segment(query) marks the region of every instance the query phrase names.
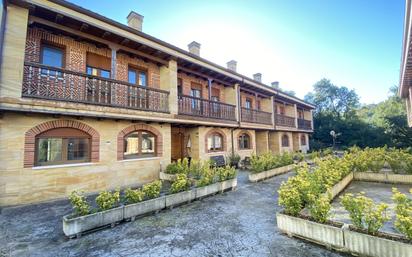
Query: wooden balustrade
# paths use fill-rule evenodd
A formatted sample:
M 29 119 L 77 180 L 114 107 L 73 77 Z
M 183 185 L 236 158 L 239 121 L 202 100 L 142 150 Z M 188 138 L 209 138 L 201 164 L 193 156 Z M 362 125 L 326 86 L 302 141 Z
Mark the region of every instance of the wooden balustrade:
M 180 95 L 178 101 L 178 113 L 181 114 L 195 116 L 210 118 L 218 119 L 236 121 L 236 116 L 235 112 L 236 106 L 215 101 L 208 100 L 190 96 L 184 95 Z
M 276 114 L 275 117 L 275 122 L 276 126 L 280 126 L 296 128 L 295 119 L 295 117 L 285 116 L 287 115 Z
M 312 130 L 312 122 L 309 120 L 302 119 L 298 118 L 298 128 L 301 129 L 308 130 Z
M 25 63 L 24 70 L 22 96 L 26 97 L 90 104 L 133 109 L 139 110 L 159 112 L 169 112 L 169 92 L 153 88 L 144 87 L 121 81 L 99 77 L 77 72 L 47 66 L 35 63 Z
M 272 125 L 272 113 L 263 111 L 246 108 L 242 107 L 241 110 L 241 121 L 246 122 L 256 123 Z

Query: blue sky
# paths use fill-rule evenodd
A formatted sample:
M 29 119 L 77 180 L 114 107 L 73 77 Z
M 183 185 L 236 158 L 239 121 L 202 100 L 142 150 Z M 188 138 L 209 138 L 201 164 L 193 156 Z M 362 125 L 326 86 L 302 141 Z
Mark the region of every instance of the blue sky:
M 324 77 L 330 79 L 335 84 L 355 89 L 360 96 L 362 103 L 376 103 L 387 98 L 389 87 L 398 83 L 400 66 L 404 12 L 404 0 L 253 0 L 210 0 L 206 1 L 196 0 L 124 0 L 120 1 L 98 0 L 70 0 L 72 2 L 125 24 L 128 13 L 133 10 L 145 16 L 143 26 L 144 32 L 187 50 L 187 44 L 194 40 L 201 43 L 201 56 L 225 67 L 227 61 L 234 59 L 238 61 L 238 72 L 251 77 L 253 73 L 262 72 L 263 82 L 268 84 L 273 81 L 279 81 L 281 89 L 294 90 L 300 98 L 311 90 L 314 83 Z

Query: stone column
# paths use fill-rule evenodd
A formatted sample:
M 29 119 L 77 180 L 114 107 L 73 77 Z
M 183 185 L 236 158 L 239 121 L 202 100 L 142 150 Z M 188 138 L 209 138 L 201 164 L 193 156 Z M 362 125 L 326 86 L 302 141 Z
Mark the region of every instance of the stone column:
M 178 114 L 178 101 L 177 80 L 177 62 L 174 60 L 170 60 L 167 66 L 165 65 L 160 67 L 160 88 L 163 90 L 169 91 L 169 110 L 171 114 Z
M 295 123 L 295 127 L 298 128 L 298 121 L 297 118 L 298 120 L 297 108 L 297 104 L 294 104 L 294 111 Z

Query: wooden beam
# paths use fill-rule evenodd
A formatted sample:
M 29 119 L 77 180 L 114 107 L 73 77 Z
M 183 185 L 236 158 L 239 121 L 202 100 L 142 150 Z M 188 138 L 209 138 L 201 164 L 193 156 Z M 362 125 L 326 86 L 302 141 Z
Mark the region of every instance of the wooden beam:
M 266 98 L 270 97 L 269 95 L 265 95 L 260 93 L 258 93 L 255 91 L 242 87 L 240 87 L 240 91 L 243 91 L 250 94 L 254 95 L 256 94 L 261 97 Z
M 86 23 L 82 23 L 81 28 L 80 26 L 80 31 L 82 31 L 82 32 L 88 29 L 89 27 Z
M 107 31 L 103 33 L 102 37 L 103 39 L 108 37 L 112 34 L 111 33 Z
M 74 35 L 80 36 L 87 39 L 108 45 L 114 45 L 123 50 L 148 59 L 161 64 L 168 66 L 168 62 L 162 59 L 131 48 L 97 37 L 83 32 L 78 30 L 72 29 L 68 27 L 37 17 L 30 15 L 29 18 L 30 21 L 48 26 L 56 29 L 61 30 Z
M 178 67 L 178 70 L 180 70 L 186 73 L 189 73 L 200 77 L 206 80 L 208 79 L 208 76 L 205 74 L 182 67 Z M 226 82 L 222 81 L 218 79 L 212 78 L 213 80 L 214 81 L 218 83 L 232 87 L 233 85 Z
M 125 45 L 129 43 L 131 41 L 129 39 L 125 38 L 121 41 L 121 43 L 119 44 L 124 45 Z
M 55 21 L 55 23 L 60 23 L 60 22 L 63 18 L 64 16 L 61 14 L 56 14 Z

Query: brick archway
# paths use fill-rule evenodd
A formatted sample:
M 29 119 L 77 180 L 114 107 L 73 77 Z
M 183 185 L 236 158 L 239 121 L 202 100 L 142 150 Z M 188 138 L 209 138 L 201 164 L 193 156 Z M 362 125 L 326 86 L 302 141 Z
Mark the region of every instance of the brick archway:
M 94 129 L 88 125 L 77 121 L 71 120 L 55 120 L 42 123 L 32 128 L 25 133 L 24 158 L 24 168 L 29 168 L 34 166 L 35 150 L 35 140 L 36 136 L 44 132 L 52 129 L 61 128 L 71 128 L 80 130 L 90 135 L 91 137 L 91 162 L 99 162 L 99 153 L 100 137 L 98 132 Z
M 250 150 L 254 149 L 253 140 L 252 134 L 248 131 L 246 130 L 242 130 L 238 132 L 236 136 L 236 142 L 238 151 L 239 150 Z M 250 144 L 250 148 L 248 149 L 240 149 L 239 144 L 239 137 L 243 134 L 245 134 L 249 136 Z
M 123 155 L 124 143 L 124 136 L 125 136 L 132 132 L 140 130 L 148 131 L 156 136 L 156 156 L 162 156 L 163 150 L 163 143 L 162 134 L 155 128 L 151 126 L 144 124 L 135 124 L 127 127 L 121 131 L 119 133 L 117 139 L 117 158 L 118 160 L 122 160 L 124 159 Z
M 214 152 L 208 150 L 208 138 L 211 134 L 216 133 L 217 133 L 222 136 L 223 152 L 226 151 L 227 147 L 227 141 L 226 134 L 221 129 L 215 128 L 208 131 L 205 136 L 205 151 L 206 153 L 210 152 Z

